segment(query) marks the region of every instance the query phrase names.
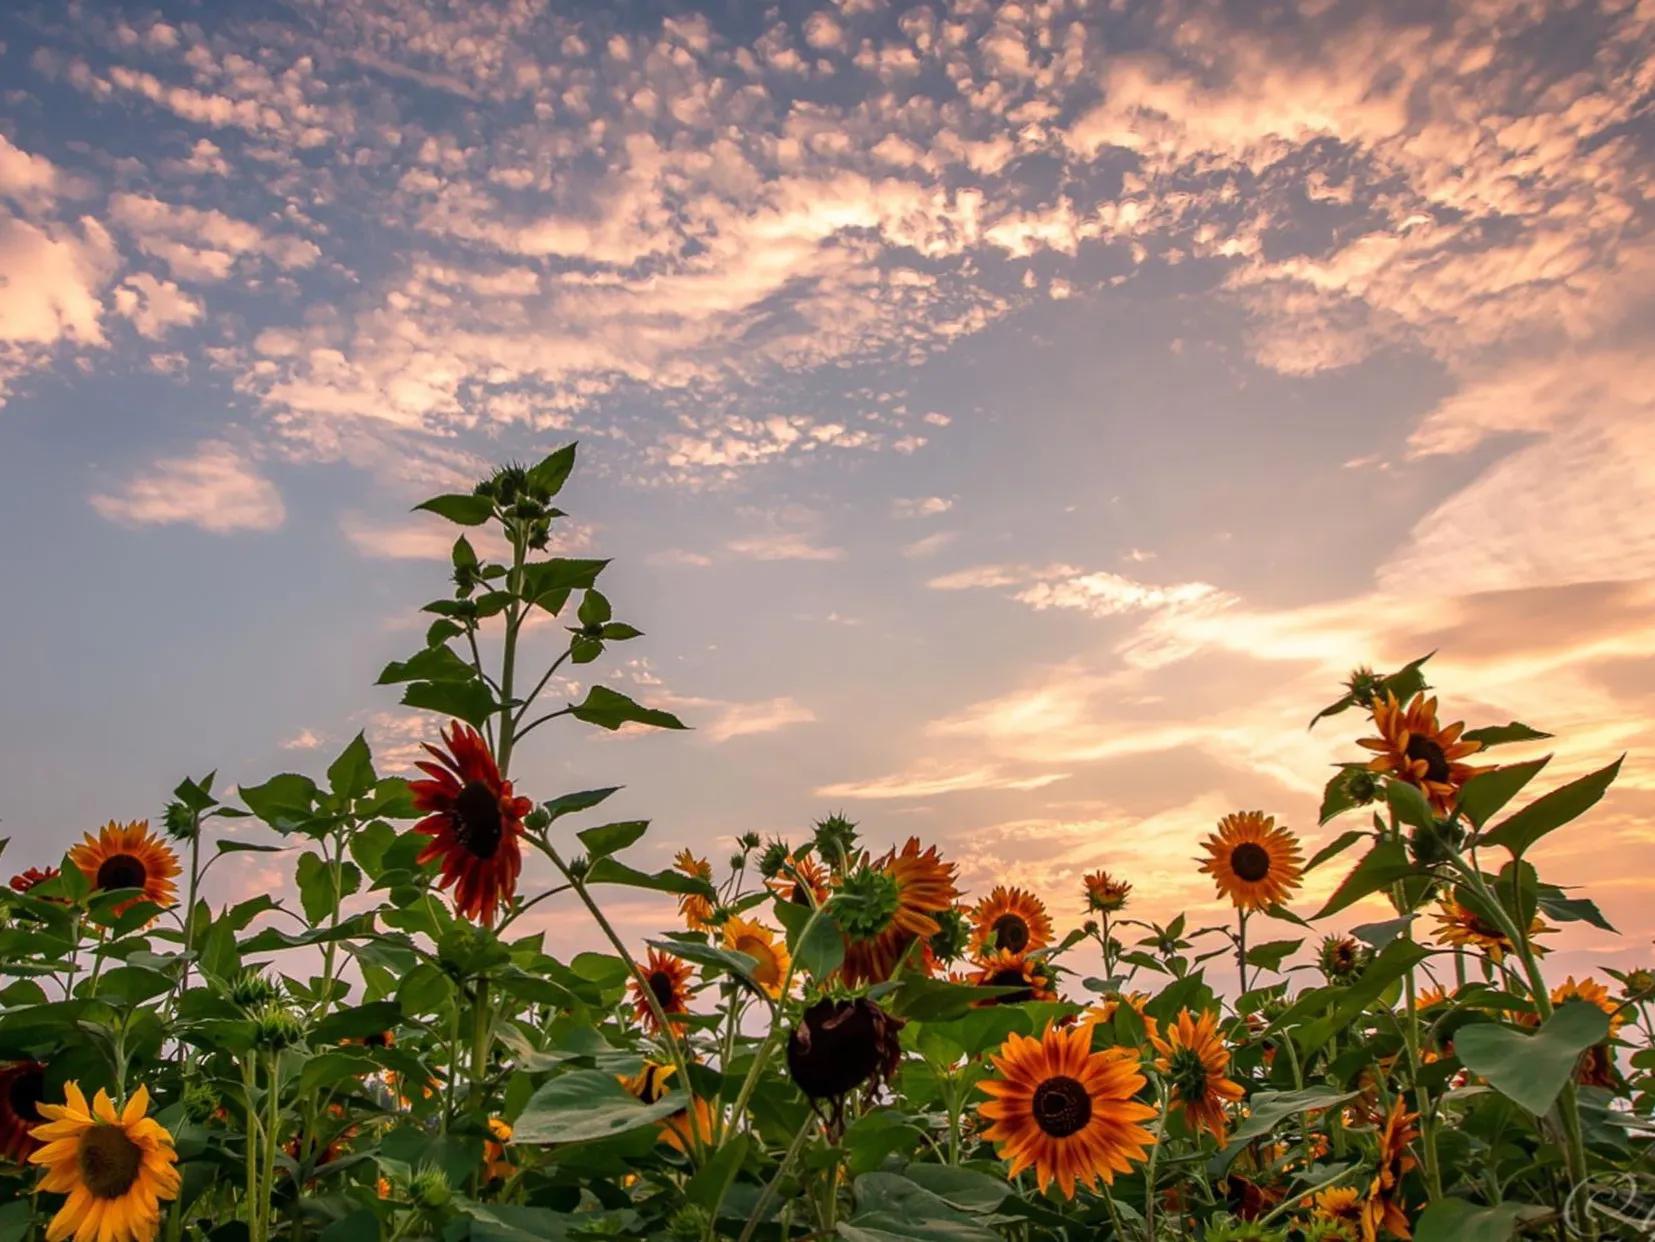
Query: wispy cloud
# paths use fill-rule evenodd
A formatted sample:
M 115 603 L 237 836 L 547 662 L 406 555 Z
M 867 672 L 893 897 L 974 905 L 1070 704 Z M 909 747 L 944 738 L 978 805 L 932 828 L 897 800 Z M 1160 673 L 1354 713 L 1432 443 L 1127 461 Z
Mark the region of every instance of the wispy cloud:
M 225 441 L 203 441 L 190 456 L 162 458 L 111 491 L 92 495 L 91 504 L 104 518 L 127 525 L 190 524 L 216 534 L 271 530 L 282 525 L 287 512 L 276 488 L 238 448 Z

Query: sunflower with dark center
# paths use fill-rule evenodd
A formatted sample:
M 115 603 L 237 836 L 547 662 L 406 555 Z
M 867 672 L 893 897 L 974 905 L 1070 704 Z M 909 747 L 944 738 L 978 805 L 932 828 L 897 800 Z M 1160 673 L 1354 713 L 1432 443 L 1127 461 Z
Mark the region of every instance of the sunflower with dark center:
M 1204 1130 L 1212 1134 L 1221 1147 L 1226 1143 L 1228 1123 L 1226 1105 L 1240 1101 L 1245 1094 L 1243 1087 L 1227 1078 L 1230 1054 L 1217 1028 L 1218 1014 L 1208 1010 L 1195 1019 L 1186 1007 L 1162 1032 L 1160 1024 L 1150 1021 L 1147 1034 L 1157 1054 L 1155 1066 L 1166 1081 L 1181 1108 L 1186 1124 L 1193 1134 Z
M 1328 936 L 1323 939 L 1318 956 L 1318 962 L 1321 970 L 1330 981 L 1341 981 L 1351 979 L 1366 967 L 1370 954 L 1357 940 L 1348 936 Z
M 922 850 L 918 839 L 910 837 L 900 851 L 894 850 L 875 862 L 865 862 L 845 877 L 829 902 L 830 911 L 844 936 L 845 958 L 840 971 L 847 986 L 885 981 L 919 941 L 927 941 L 941 930 L 936 915 L 952 906 L 958 894 L 953 864 L 942 862 L 935 847 Z
M 439 889 L 452 889 L 457 914 L 491 928 L 499 912 L 512 902 L 521 868 L 523 820 L 533 807 L 530 799 L 514 795 L 512 782 L 503 778 L 484 738 L 475 729 L 455 721 L 443 735 L 446 751 L 426 743 L 425 748 L 436 762 L 420 761 L 416 765 L 428 778 L 408 783 L 416 808 L 427 815 L 414 828 L 432 839 L 416 859 L 420 865 L 435 861 L 439 866 Z
M 722 927 L 723 947 L 746 955 L 754 960 L 752 976 L 772 999 L 780 999 L 791 967 L 791 959 L 785 943 L 779 940 L 776 931 L 756 922 L 732 915 Z
M 1314 1219 L 1359 1223 L 1361 1215 L 1362 1194 L 1354 1187 L 1333 1187 L 1315 1193 L 1308 1201 Z
M 79 1242 L 152 1242 L 160 1222 L 160 1201 L 176 1198 L 181 1187 L 172 1135 L 148 1115 L 148 1089 L 141 1086 L 118 1112 L 106 1091 L 98 1091 L 90 1107 L 77 1083 L 66 1084 L 64 1105 L 40 1104 L 37 1111 L 48 1120 L 32 1130 L 32 1137 L 43 1145 L 28 1158 L 45 1169 L 39 1189 L 67 1197 L 47 1228 L 46 1237 L 53 1242 L 75 1235 Z
M 1360 746 L 1377 754 L 1367 766 L 1374 773 L 1393 776 L 1419 788 L 1439 814 L 1450 813 L 1465 782 L 1480 771 L 1460 761 L 1482 749 L 1481 742 L 1463 740 L 1463 721 L 1444 727 L 1438 723 L 1436 698 L 1420 692 L 1404 708 L 1392 693 L 1372 701 L 1372 714 L 1379 736 L 1358 740 Z
M 800 852 L 786 859 L 766 884 L 781 899 L 797 905 L 811 907 L 823 905 L 829 899 L 829 873 L 824 865 L 808 853 Z
M 632 979 L 628 985 L 632 995 L 634 1015 L 645 1028 L 658 1035 L 663 1032 L 646 995 L 653 998 L 675 1031 L 683 1031 L 683 1025 L 672 1020 L 672 1016 L 687 1013 L 689 1009 L 690 989 L 694 968 L 685 960 L 651 947 L 641 968 L 644 979 Z
M 681 1152 L 689 1152 L 698 1137 L 703 1144 L 711 1140 L 713 1116 L 707 1101 L 694 1096 L 689 1107 L 670 1114 L 658 1131 L 657 1141 L 668 1145 Z M 656 1103 L 666 1095 L 677 1068 L 646 1060 L 636 1074 L 616 1076 L 624 1090 L 646 1104 Z
M 21 1164 L 37 1146 L 28 1132 L 44 1120 L 37 1107 L 45 1097 L 45 1066 L 31 1060 L 10 1063 L 0 1068 L 0 1156 Z
M 1451 947 L 1470 948 L 1482 951 L 1495 963 L 1502 962 L 1506 954 L 1515 951 L 1516 947 L 1504 931 L 1452 897 L 1445 897 L 1439 903 L 1439 909 L 1433 916 L 1439 925 L 1435 933 L 1437 942 Z M 1547 950 L 1534 939 L 1553 930 L 1536 915 L 1531 921 L 1527 934 L 1530 949 L 1537 955 L 1543 955 Z
M 178 898 L 174 881 L 181 870 L 176 856 L 160 837 L 152 834 L 147 820 L 121 824 L 111 820 L 95 838 L 89 834 L 69 851 L 69 857 L 98 893 L 137 889 L 138 895 L 117 905 L 113 912 L 118 916 L 143 901 L 162 907 L 172 906 Z
M 1138 1123 L 1154 1117 L 1156 1109 L 1133 1098 L 1146 1084 L 1134 1049 L 1116 1047 L 1092 1052 L 1090 1026 L 1076 1026 L 1066 1030 L 1048 1024 L 1039 1040 L 1013 1032 L 990 1060 L 998 1076 L 979 1083 L 977 1088 L 992 1098 L 978 1108 L 982 1117 L 991 1123 L 981 1134 L 1010 1165 L 1009 1174 L 1014 1178 L 1032 1166 L 1042 1193 L 1055 1181 L 1064 1197 L 1073 1198 L 1077 1183 L 1095 1188 L 1099 1178 L 1112 1185 L 1116 1173 L 1131 1173 L 1134 1163 L 1142 1163 L 1156 1139 Z
M 1129 882 L 1112 877 L 1107 871 L 1100 870 L 1086 875 L 1083 879 L 1087 909 L 1095 913 L 1114 913 L 1124 909 L 1133 887 Z
M 905 1022 L 888 1014 L 874 1001 L 861 997 L 851 1000 L 824 998 L 807 1007 L 788 1039 L 786 1057 L 790 1077 L 801 1092 L 813 1101 L 842 1099 L 850 1091 L 865 1084 L 875 1087 L 890 1080 L 901 1060 L 899 1034 Z
M 1410 1227 L 1403 1197 L 1402 1178 L 1419 1163 L 1409 1151 L 1409 1144 L 1420 1135 L 1414 1126 L 1419 1114 L 1405 1111 L 1403 1097 L 1399 1094 L 1394 1099 L 1378 1132 L 1377 1170 L 1361 1208 L 1360 1224 L 1364 1242 L 1374 1242 L 1383 1231 L 1401 1238 L 1410 1238 Z
M 1026 954 L 1000 949 L 977 960 L 970 982 L 974 986 L 1019 989 L 977 1002 L 981 1006 L 1016 1004 L 1057 999 L 1056 992 L 1050 987 L 1050 978 L 1041 971 L 1039 962 L 1033 960 Z
M 978 902 L 973 912 L 973 953 L 979 955 L 997 950 L 1007 950 L 1018 955 L 1043 949 L 1052 939 L 1052 924 L 1043 903 L 1032 893 L 1017 887 L 996 886 Z
M 1254 811 L 1229 814 L 1219 821 L 1216 832 L 1203 843 L 1208 855 L 1201 863 L 1201 870 L 1212 876 L 1219 894 L 1243 912 L 1264 910 L 1285 902 L 1301 882 L 1303 861 L 1296 837 L 1287 829 L 1276 825 L 1273 817 Z

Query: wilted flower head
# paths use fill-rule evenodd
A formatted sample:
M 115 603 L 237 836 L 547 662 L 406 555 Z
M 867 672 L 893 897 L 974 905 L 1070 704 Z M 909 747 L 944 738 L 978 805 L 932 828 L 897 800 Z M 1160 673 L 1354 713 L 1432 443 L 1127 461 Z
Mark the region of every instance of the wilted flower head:
M 810 1100 L 839 1099 L 858 1086 L 890 1079 L 900 1060 L 899 1033 L 905 1022 L 886 1013 L 878 1004 L 864 997 L 850 1000 L 823 998 L 807 1008 L 788 1039 L 787 1062 L 791 1079 Z

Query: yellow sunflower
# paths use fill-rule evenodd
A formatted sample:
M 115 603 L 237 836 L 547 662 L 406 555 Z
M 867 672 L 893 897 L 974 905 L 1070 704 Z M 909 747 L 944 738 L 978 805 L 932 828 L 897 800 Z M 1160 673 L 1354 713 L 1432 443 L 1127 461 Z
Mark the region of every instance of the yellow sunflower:
M 1481 742 L 1462 740 L 1463 722 L 1443 727 L 1437 721 L 1437 700 L 1420 692 L 1403 708 L 1392 693 L 1372 703 L 1372 716 L 1380 736 L 1360 739 L 1358 745 L 1377 754 L 1367 765 L 1371 772 L 1389 774 L 1419 788 L 1439 813 L 1448 814 L 1465 782 L 1480 770 L 1459 761 L 1481 749 Z
M 988 895 L 978 902 L 972 914 L 973 924 L 972 954 L 979 955 L 999 949 L 1019 953 L 1035 952 L 1050 944 L 1052 937 L 1052 924 L 1043 902 L 1034 894 L 1018 887 L 995 886 Z
M 841 969 L 846 985 L 881 982 L 889 977 L 917 941 L 924 941 L 941 930 L 936 914 L 951 907 L 957 895 L 954 864 L 942 862 L 935 846 L 922 851 L 918 839 L 910 837 L 900 851 L 893 850 L 877 861 L 865 864 L 846 876 L 832 899 L 834 917 L 845 935 L 845 959 Z
M 1306 1201 L 1312 1212 L 1313 1217 L 1319 1220 L 1359 1223 L 1362 1213 L 1362 1195 L 1357 1189 L 1349 1187 L 1334 1187 L 1316 1193 Z
M 693 966 L 682 959 L 651 947 L 641 968 L 643 979 L 632 978 L 628 985 L 633 998 L 634 1016 L 648 1030 L 660 1035 L 660 1027 L 649 1001 L 649 995 L 653 997 L 675 1031 L 682 1031 L 683 1025 L 673 1020 L 673 1015 L 688 1013 Z
M 172 1135 L 148 1115 L 148 1088 L 140 1087 L 118 1113 L 106 1091 L 98 1090 L 90 1108 L 77 1083 L 66 1083 L 64 1105 L 39 1104 L 38 1112 L 49 1120 L 32 1131 L 32 1136 L 43 1145 L 28 1158 L 45 1169 L 39 1189 L 68 1196 L 46 1230 L 46 1242 L 59 1242 L 72 1234 L 81 1242 L 153 1242 L 161 1217 L 160 1201 L 175 1199 L 181 1186 Z
M 1089 1029 L 1077 1026 L 1066 1031 L 1048 1024 L 1040 1040 L 1013 1032 L 991 1061 L 999 1077 L 980 1082 L 977 1088 L 993 1098 L 979 1107 L 980 1116 L 992 1123 L 981 1134 L 1009 1164 L 1012 1178 L 1033 1166 L 1042 1193 L 1055 1180 L 1064 1196 L 1072 1199 L 1077 1181 L 1095 1189 L 1098 1177 L 1111 1184 L 1116 1173 L 1130 1173 L 1134 1162 L 1142 1163 L 1156 1139 L 1138 1123 L 1155 1116 L 1155 1109 L 1133 1098 L 1146 1085 L 1135 1050 L 1120 1047 L 1091 1052 Z
M 663 1123 L 657 1139 L 681 1152 L 687 1152 L 693 1144 L 692 1134 L 698 1134 L 703 1143 L 711 1140 L 712 1118 L 710 1109 L 705 1099 L 694 1097 L 689 1108 L 672 1113 Z M 630 1076 L 618 1075 L 617 1079 L 626 1091 L 645 1104 L 652 1104 L 663 1098 L 669 1087 L 669 1081 L 676 1071 L 676 1067 L 645 1060 L 638 1073 Z
M 1301 883 L 1303 860 L 1296 837 L 1287 828 L 1277 826 L 1273 818 L 1256 811 L 1232 813 L 1219 821 L 1216 832 L 1203 843 L 1208 855 L 1199 868 L 1211 875 L 1220 895 L 1228 898 L 1239 911 L 1258 911 L 1283 903 Z
M 1032 960 L 1025 954 L 1002 949 L 977 960 L 975 973 L 968 980 L 974 986 L 1015 987 L 1022 989 L 982 1001 L 980 1005 L 1019 1004 L 1031 1001 L 1044 1001 L 1057 999 L 1049 978 L 1041 969 L 1041 963 Z
M 723 943 L 725 948 L 743 953 L 755 959 L 756 964 L 752 972 L 754 978 L 774 1000 L 779 998 L 790 967 L 790 956 L 784 942 L 779 942 L 773 930 L 758 923 L 736 916 L 728 919 L 723 926 Z
M 1502 962 L 1506 954 L 1515 951 L 1516 946 L 1500 928 L 1483 920 L 1479 915 L 1450 896 L 1439 900 L 1439 911 L 1432 916 L 1439 924 L 1434 936 L 1439 944 L 1476 949 L 1485 953 L 1496 963 Z M 1538 955 L 1543 955 L 1547 950 L 1534 939 L 1553 930 L 1536 915 L 1532 920 L 1528 932 L 1531 950 Z
M 139 895 L 116 906 L 114 913 L 118 916 L 140 902 L 149 902 L 164 908 L 178 900 L 174 880 L 180 873 L 179 861 L 162 839 L 150 832 L 148 820 L 123 824 L 111 820 L 95 838 L 88 832 L 82 842 L 71 848 L 68 855 L 96 891 L 141 890 Z
M 1222 1147 L 1227 1143 L 1227 1117 L 1224 1105 L 1242 1100 L 1245 1090 L 1227 1077 L 1230 1054 L 1217 1028 L 1218 1014 L 1211 1010 L 1194 1019 L 1186 1008 L 1162 1035 L 1159 1023 L 1148 1023 L 1148 1036 L 1158 1055 L 1154 1065 L 1172 1087 L 1173 1097 L 1181 1106 L 1186 1123 L 1192 1132 L 1209 1131 Z
M 690 931 L 705 930 L 711 927 L 714 914 L 714 905 L 711 899 L 701 894 L 681 894 L 678 898 L 678 909 Z M 712 869 L 710 863 L 705 859 L 698 858 L 687 848 L 680 851 L 675 858 L 675 868 L 686 876 L 712 882 Z
M 1606 1039 L 1586 1049 L 1579 1058 L 1575 1072 L 1575 1080 L 1582 1085 L 1609 1087 L 1615 1085 L 1614 1061 L 1611 1046 L 1625 1020 L 1625 1014 L 1604 986 L 1588 976 L 1577 983 L 1572 975 L 1551 990 L 1550 999 L 1554 1008 L 1570 1002 L 1582 1002 L 1596 1006 L 1609 1017 L 1609 1032 Z M 1520 1025 L 1535 1027 L 1541 1023 L 1538 1013 L 1531 1011 L 1525 1013 L 1509 1015 Z
M 1078 1021 L 1084 1025 L 1090 1026 L 1112 1022 L 1121 1004 L 1125 1004 L 1140 1015 L 1144 1015 L 1146 1005 L 1151 998 L 1147 993 L 1133 991 L 1109 996 L 1089 1008 L 1079 1016 Z
M 1364 1242 L 1376 1242 L 1382 1230 L 1407 1240 L 1411 1232 L 1401 1188 L 1401 1178 L 1418 1165 L 1407 1146 L 1419 1133 L 1413 1126 L 1419 1114 L 1406 1112 L 1400 1094 L 1394 1100 L 1379 1130 L 1377 1170 L 1362 1206 L 1360 1224 Z
M 1107 871 L 1100 870 L 1084 876 L 1083 881 L 1088 911 L 1099 913 L 1114 913 L 1124 908 L 1133 887 L 1130 883 L 1111 876 Z
M 515 1170 L 507 1156 L 506 1146 L 513 1138 L 513 1127 L 501 1117 L 490 1117 L 487 1122 L 488 1136 L 484 1141 L 484 1181 L 506 1180 Z

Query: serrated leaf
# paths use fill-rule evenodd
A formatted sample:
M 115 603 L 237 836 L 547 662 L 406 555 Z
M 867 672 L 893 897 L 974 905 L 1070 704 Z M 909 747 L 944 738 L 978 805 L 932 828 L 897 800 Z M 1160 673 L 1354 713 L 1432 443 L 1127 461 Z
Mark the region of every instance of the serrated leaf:
M 1477 828 L 1481 828 L 1511 801 L 1550 761 L 1550 755 L 1534 760 L 1481 771 L 1467 781 L 1460 791 L 1456 805 L 1461 815 Z
M 1499 745 L 1549 739 L 1554 735 L 1536 730 L 1525 724 L 1514 721 L 1502 726 L 1490 726 L 1466 731 L 1463 735 L 1463 740 L 1480 742 L 1484 749 Z
M 462 682 L 413 682 L 406 687 L 401 701 L 403 705 L 428 710 L 459 719 L 480 728 L 498 708 L 491 690 L 483 683 L 474 680 Z
M 395 684 L 413 681 L 460 682 L 475 680 L 477 675 L 473 666 L 444 644 L 425 648 L 406 661 L 394 661 L 386 665 L 375 684 Z
M 664 711 L 643 707 L 627 696 L 600 686 L 592 686 L 582 704 L 572 705 L 571 714 L 583 721 L 613 731 L 628 723 L 640 723 L 660 728 L 683 729 L 687 727 L 674 715 Z
M 1486 846 L 1498 846 L 1507 849 L 1518 858 L 1539 839 L 1574 820 L 1598 802 L 1617 775 L 1624 760 L 1624 756 L 1611 764 L 1545 794 L 1482 835 L 1479 842 Z
M 1401 842 L 1385 840 L 1378 843 L 1362 859 L 1312 918 L 1318 920 L 1344 909 L 1359 900 L 1413 874 L 1416 870 Z
M 486 523 L 493 514 L 493 502 L 487 498 L 470 494 L 456 494 L 438 495 L 415 506 L 415 511 L 429 511 L 463 526 L 478 526 Z
M 590 858 L 597 859 L 617 852 L 630 846 L 645 834 L 650 822 L 646 820 L 637 820 L 612 823 L 586 829 L 575 834 L 585 847 Z
M 359 798 L 372 790 L 377 779 L 373 766 L 371 752 L 363 735 L 360 731 L 328 768 L 327 775 L 331 792 L 338 798 L 347 799 Z

